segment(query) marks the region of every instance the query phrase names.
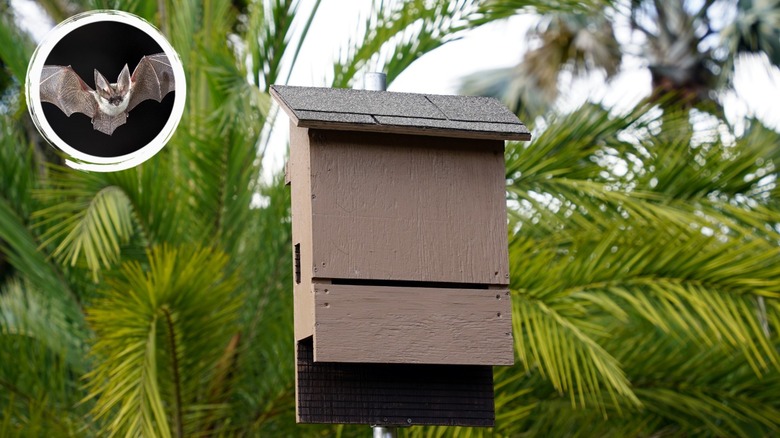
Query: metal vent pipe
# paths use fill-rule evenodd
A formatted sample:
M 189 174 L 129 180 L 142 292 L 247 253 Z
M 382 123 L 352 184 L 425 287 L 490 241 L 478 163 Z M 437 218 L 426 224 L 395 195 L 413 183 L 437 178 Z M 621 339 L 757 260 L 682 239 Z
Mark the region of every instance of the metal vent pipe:
M 382 91 L 386 91 L 387 86 L 386 81 L 386 74 L 378 72 L 369 72 L 364 75 L 364 84 L 363 89 L 367 90 Z

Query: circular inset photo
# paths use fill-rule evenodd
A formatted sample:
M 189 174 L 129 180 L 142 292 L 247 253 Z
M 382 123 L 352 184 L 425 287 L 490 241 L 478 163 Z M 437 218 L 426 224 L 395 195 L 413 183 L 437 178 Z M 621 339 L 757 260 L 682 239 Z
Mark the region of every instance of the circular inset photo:
M 159 30 L 140 17 L 120 11 L 93 11 L 74 16 L 54 28 L 34 52 L 28 68 L 25 87 L 28 107 L 35 125 L 48 142 L 68 155 L 67 165 L 78 169 L 92 171 L 118 171 L 138 165 L 160 151 L 173 134 L 183 114 L 186 96 L 186 86 L 184 70 L 178 55 Z

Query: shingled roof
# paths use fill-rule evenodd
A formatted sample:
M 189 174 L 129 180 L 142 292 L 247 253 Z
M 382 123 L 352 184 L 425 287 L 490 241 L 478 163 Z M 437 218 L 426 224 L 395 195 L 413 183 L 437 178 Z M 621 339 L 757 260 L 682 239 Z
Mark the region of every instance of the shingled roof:
M 353 130 L 504 140 L 530 140 L 530 133 L 524 124 L 500 102 L 492 98 L 465 96 L 434 95 L 348 89 L 281 86 L 275 85 L 271 87 L 271 94 L 298 127 L 340 130 Z

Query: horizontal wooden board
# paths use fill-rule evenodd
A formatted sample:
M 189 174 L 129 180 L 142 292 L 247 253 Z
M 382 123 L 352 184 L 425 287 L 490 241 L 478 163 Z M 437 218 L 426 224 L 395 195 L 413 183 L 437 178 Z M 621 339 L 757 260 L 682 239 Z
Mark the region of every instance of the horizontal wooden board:
M 494 365 L 514 365 L 510 294 L 507 290 L 423 288 L 331 284 L 313 284 L 315 303 L 314 354 L 315 362 L 399 363 L 424 364 Z
M 310 130 L 311 169 L 312 243 L 314 277 L 322 279 L 357 279 L 468 283 L 505 285 L 509 282 L 503 142 L 368 133 Z
M 296 356 L 296 409 L 298 423 L 326 423 L 400 426 L 423 425 L 473 426 L 492 426 L 494 422 L 493 379 L 491 366 L 433 365 L 408 365 L 325 363 L 313 361 L 312 339 L 308 338 L 297 343 Z

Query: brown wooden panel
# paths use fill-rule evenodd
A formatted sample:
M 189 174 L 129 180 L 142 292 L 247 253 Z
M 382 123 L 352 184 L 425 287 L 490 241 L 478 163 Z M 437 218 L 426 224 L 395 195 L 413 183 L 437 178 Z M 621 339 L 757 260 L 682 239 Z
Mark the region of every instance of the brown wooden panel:
M 514 364 L 510 298 L 508 290 L 421 288 L 329 284 L 313 284 L 315 300 L 314 358 L 318 362 L 408 363 L 415 364 L 506 365 Z
M 297 128 L 291 123 L 290 140 L 290 158 L 288 162 L 287 169 L 290 180 L 292 205 L 291 207 L 292 223 L 293 257 L 299 259 L 293 261 L 293 269 L 296 270 L 296 261 L 300 265 L 298 270 L 294 274 L 294 279 L 300 278 L 300 284 L 296 281 L 293 288 L 294 292 L 294 329 L 296 341 L 313 335 L 314 322 L 314 307 L 312 291 L 312 241 L 311 214 L 311 182 L 309 142 L 308 130 L 304 128 Z
M 310 130 L 313 269 L 315 278 L 377 279 L 507 285 L 509 276 L 508 265 L 503 142 L 387 134 Z
M 297 343 L 296 402 L 297 421 L 301 423 L 323 423 L 410 426 L 415 425 L 492 426 L 495 421 L 492 367 L 488 366 L 440 365 L 404 365 L 329 363 L 313 362 L 311 338 Z

